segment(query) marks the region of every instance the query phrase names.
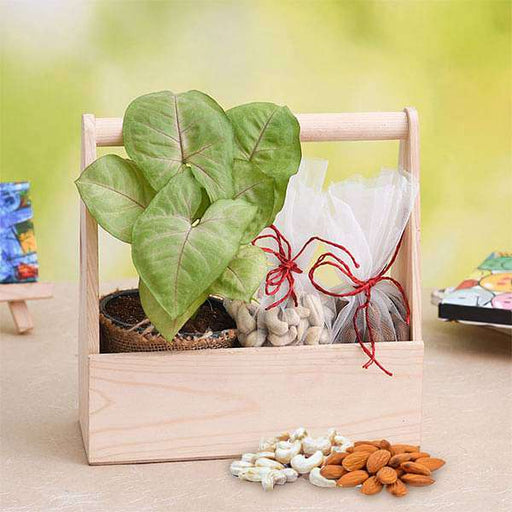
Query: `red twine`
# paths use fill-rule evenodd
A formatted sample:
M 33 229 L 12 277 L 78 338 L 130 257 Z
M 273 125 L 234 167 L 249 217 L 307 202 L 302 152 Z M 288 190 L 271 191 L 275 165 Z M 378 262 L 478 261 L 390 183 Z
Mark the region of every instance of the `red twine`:
M 261 235 L 255 238 L 252 242 L 254 246 L 258 240 L 269 239 L 274 240 L 277 245 L 277 250 L 272 249 L 265 247 L 259 247 L 265 252 L 273 255 L 280 262 L 278 266 L 267 273 L 265 281 L 265 292 L 269 297 L 277 294 L 284 282 L 288 282 L 288 287 L 287 291 L 282 298 L 266 307 L 267 310 L 277 306 L 291 297 L 295 306 L 298 306 L 297 297 L 294 289 L 295 285 L 294 273 L 300 274 L 304 271 L 297 266 L 296 261 L 303 253 L 310 243 L 314 241 L 320 241 L 333 246 L 347 253 L 352 260 L 357 269 L 359 266 L 350 253 L 345 247 L 316 236 L 311 237 L 307 241 L 296 255 L 292 257 L 292 251 L 290 243 L 282 234 L 276 226 L 272 224 L 269 228 L 274 233 Z
M 410 310 L 404 289 L 399 282 L 392 278 L 384 275 L 393 264 L 396 259 L 401 245 L 402 238 L 397 245 L 392 257 L 387 265 L 375 276 L 365 281 L 358 279 L 351 271 L 347 264 L 337 256 L 331 253 L 325 253 L 320 256 L 310 270 L 308 275 L 311 282 L 316 289 L 332 297 L 341 298 L 354 296 L 360 293 L 365 293 L 365 301 L 358 306 L 352 320 L 357 340 L 363 350 L 369 359 L 363 366 L 366 370 L 373 362 L 387 375 L 392 376 L 392 373 L 385 369 L 378 361 L 375 356 L 375 342 L 372 329 L 369 320 L 369 312 L 368 310 L 371 299 L 371 292 L 373 287 L 380 281 L 388 281 L 394 284 L 401 294 L 406 308 L 406 322 L 409 326 L 410 320 Z M 343 293 L 336 293 L 324 288 L 314 280 L 314 275 L 317 269 L 325 265 L 334 267 L 353 282 L 354 290 Z M 364 310 L 366 323 L 371 345 L 371 352 L 364 344 L 363 337 L 357 324 L 357 320 L 359 313 Z M 333 258 L 335 261 L 325 260 L 329 257 Z M 354 258 L 349 254 L 354 262 Z
M 313 286 L 321 292 L 332 297 L 341 298 L 354 296 L 364 292 L 366 301 L 358 306 L 353 317 L 353 325 L 358 343 L 369 359 L 362 367 L 366 369 L 374 363 L 387 375 L 392 376 L 392 373 L 385 369 L 378 361 L 375 356 L 375 342 L 372 329 L 370 325 L 368 308 L 371 300 L 371 290 L 379 281 L 388 281 L 394 284 L 401 294 L 406 308 L 406 323 L 410 324 L 410 308 L 403 288 L 399 282 L 392 278 L 384 275 L 394 263 L 398 254 L 402 242 L 401 238 L 389 263 L 375 276 L 365 281 L 358 279 L 343 260 L 331 252 L 323 253 L 316 261 L 309 271 L 308 276 Z M 265 283 L 265 292 L 269 297 L 277 294 L 283 284 L 288 282 L 288 289 L 282 298 L 267 306 L 267 310 L 277 306 L 290 298 L 297 307 L 297 298 L 294 288 L 295 284 L 294 273 L 304 273 L 295 263 L 310 243 L 316 240 L 336 248 L 347 254 L 356 268 L 360 267 L 350 251 L 343 246 L 317 236 L 311 237 L 296 255 L 292 257 L 291 245 L 275 225 L 271 225 L 272 234 L 260 235 L 251 242 L 254 246 L 258 240 L 269 239 L 274 240 L 277 245 L 277 250 L 266 247 L 260 247 L 265 252 L 271 254 L 279 260 L 279 265 L 267 273 Z M 316 270 L 323 266 L 333 266 L 353 282 L 354 289 L 344 293 L 336 293 L 326 289 L 316 282 L 314 277 Z M 364 309 L 365 318 L 371 346 L 371 351 L 364 344 L 363 337 L 357 324 L 358 314 Z M 331 258 L 336 261 L 331 261 L 326 258 Z

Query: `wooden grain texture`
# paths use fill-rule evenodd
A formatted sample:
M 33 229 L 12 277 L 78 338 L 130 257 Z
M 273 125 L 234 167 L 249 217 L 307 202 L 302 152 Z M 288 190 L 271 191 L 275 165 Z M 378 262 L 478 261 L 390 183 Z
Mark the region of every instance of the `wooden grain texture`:
M 421 321 L 422 316 L 421 295 L 421 263 L 420 240 L 420 193 L 419 193 L 404 234 L 401 251 L 390 273 L 403 285 L 406 292 L 411 310 L 411 339 L 415 341 L 422 340 Z M 406 140 L 400 141 L 399 154 L 399 167 L 408 170 L 420 183 L 419 126 L 418 114 L 414 108 L 406 108 L 405 111 L 408 117 L 408 135 Z
M 408 131 L 407 115 L 403 112 L 368 112 L 364 113 L 318 113 L 296 114 L 301 128 L 300 138 L 303 142 L 312 141 L 344 141 L 367 140 L 391 140 L 406 139 Z M 122 118 L 97 118 L 96 123 L 96 140 L 97 146 L 123 146 L 122 125 Z
M 47 299 L 52 297 L 53 293 L 53 283 L 34 282 L 32 283 L 17 283 L 0 285 L 0 302 L 11 301 L 32 300 Z
M 120 463 L 231 457 L 253 449 L 259 438 L 304 425 L 315 431 L 321 431 L 334 426 L 347 435 L 362 438 L 386 437 L 397 441 L 419 443 L 423 349 L 423 342 L 379 343 L 379 360 L 395 373 L 391 379 L 374 367 L 364 371 L 360 366 L 367 360 L 358 345 L 352 344 L 343 345 L 228 349 L 160 354 L 106 354 L 90 356 L 90 408 L 89 461 L 93 464 Z
M 8 305 L 18 333 L 21 334 L 25 333 L 33 329 L 34 326 L 33 321 L 26 303 L 23 299 L 18 301 L 9 301 Z
M 78 364 L 79 368 L 79 416 L 84 443 L 87 452 L 89 443 L 88 437 L 89 409 L 89 365 L 88 356 L 99 352 L 99 288 L 98 265 L 98 229 L 95 221 L 88 211 L 83 202 L 80 202 L 80 267 L 79 300 Z M 96 159 L 95 119 L 93 115 L 85 114 L 82 118 L 81 159 L 81 166 L 82 170 Z

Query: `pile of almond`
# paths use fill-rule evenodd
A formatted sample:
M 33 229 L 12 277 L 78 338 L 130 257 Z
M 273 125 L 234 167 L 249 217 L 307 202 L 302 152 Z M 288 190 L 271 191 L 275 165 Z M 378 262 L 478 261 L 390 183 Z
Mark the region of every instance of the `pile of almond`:
M 338 487 L 355 487 L 361 485 L 360 491 L 367 496 L 379 493 L 385 487 L 393 496 L 400 497 L 405 496 L 408 492 L 407 486 L 421 487 L 433 484 L 432 472 L 442 467 L 445 463 L 442 459 L 430 457 L 428 453 L 420 452 L 420 447 L 406 444 L 391 444 L 385 440 L 377 441 L 356 441 L 352 447 L 347 448 L 345 452 L 334 452 L 326 458 L 319 473 L 326 479 L 335 480 Z

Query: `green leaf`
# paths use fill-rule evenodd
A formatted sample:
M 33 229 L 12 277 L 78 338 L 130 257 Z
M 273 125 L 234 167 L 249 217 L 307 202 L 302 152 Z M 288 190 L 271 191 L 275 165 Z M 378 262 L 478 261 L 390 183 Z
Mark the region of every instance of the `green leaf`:
M 244 236 L 242 242 L 247 243 L 251 241 L 267 226 L 271 223 L 273 219 L 272 215 L 274 203 L 274 180 L 263 173 L 253 166 L 250 162 L 235 159 L 233 171 L 234 186 L 235 192 L 234 198 L 244 199 L 251 204 L 257 207 L 257 212 L 253 219 L 250 223 Z
M 135 164 L 116 155 L 107 155 L 98 159 L 86 168 L 75 182 L 82 198 L 91 214 L 104 229 L 115 237 L 125 242 L 132 243 L 132 232 L 135 222 L 148 205 L 156 193 L 151 187 Z
M 270 217 L 271 221 L 269 224 L 273 222 L 279 212 L 280 212 L 284 205 L 288 183 L 288 179 L 282 180 L 274 180 L 274 199 L 272 213 Z
M 258 170 L 275 179 L 287 179 L 297 172 L 301 160 L 300 131 L 299 123 L 288 107 L 276 105 L 272 103 L 250 103 L 232 108 L 226 112 L 233 126 L 237 144 L 235 158 L 251 162 Z
M 201 192 L 190 171 L 183 171 L 158 193 L 151 203 L 135 224 L 133 234 L 132 257 L 135 266 L 140 276 L 163 309 L 174 319 L 187 311 L 192 303 L 199 298 L 224 271 L 226 267 L 238 252 L 240 241 L 249 223 L 256 212 L 256 208 L 242 199 L 232 200 L 222 199 L 213 203 L 207 208 L 203 217 L 198 221 L 194 222 L 195 215 L 201 204 Z
M 235 300 L 241 300 L 245 302 L 249 302 L 260 285 L 267 271 L 267 259 L 264 252 L 260 248 L 250 245 L 242 247 L 236 256 L 230 263 L 218 280 L 214 282 L 210 290 L 211 294 L 229 298 Z
M 125 147 L 128 154 L 139 166 L 154 189 L 160 190 L 178 173 L 187 168 L 191 169 L 196 179 L 206 190 L 212 202 L 221 198 L 231 198 L 233 193 L 232 184 L 232 164 L 234 149 L 234 136 L 231 124 L 222 109 L 213 99 L 198 91 L 190 91 L 176 95 L 169 91 L 163 91 L 142 96 L 134 100 L 126 110 L 123 123 L 123 134 Z
M 172 318 L 161 306 L 151 293 L 149 289 L 141 279 L 139 282 L 139 293 L 142 306 L 148 318 L 158 331 L 167 341 L 171 342 L 180 329 L 208 297 L 208 293 L 204 293 L 197 298 L 184 313 L 176 318 Z

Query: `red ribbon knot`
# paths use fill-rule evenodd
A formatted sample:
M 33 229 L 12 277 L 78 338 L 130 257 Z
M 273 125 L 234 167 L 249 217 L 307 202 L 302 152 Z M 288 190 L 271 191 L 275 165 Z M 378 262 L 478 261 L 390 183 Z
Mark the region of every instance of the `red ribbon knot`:
M 398 254 L 402 240 L 401 238 L 388 264 L 375 276 L 366 280 L 361 280 L 356 277 L 345 262 L 337 256 L 331 253 L 325 253 L 320 256 L 310 270 L 308 274 L 311 282 L 316 289 L 323 293 L 336 298 L 345 298 L 354 296 L 364 292 L 365 296 L 365 301 L 356 308 L 356 311 L 352 319 L 353 327 L 356 334 L 356 338 L 361 347 L 369 359 L 362 367 L 366 369 L 374 363 L 387 375 L 392 376 L 392 373 L 385 369 L 378 361 L 375 356 L 375 342 L 372 328 L 370 324 L 368 311 L 371 300 L 371 293 L 374 286 L 381 281 L 388 281 L 394 284 L 401 294 L 406 310 L 406 322 L 409 326 L 410 320 L 410 310 L 404 289 L 399 282 L 385 274 L 393 264 Z M 353 290 L 343 293 L 332 292 L 324 288 L 315 281 L 315 273 L 321 266 L 331 266 L 336 268 L 352 282 Z M 357 321 L 359 313 L 364 310 L 367 330 L 371 345 L 371 351 L 364 344 L 363 336 L 360 331 Z M 345 250 L 352 260 L 355 264 L 355 260 L 350 251 Z M 356 262 L 355 267 L 360 267 Z M 330 260 L 331 257 L 334 261 Z

